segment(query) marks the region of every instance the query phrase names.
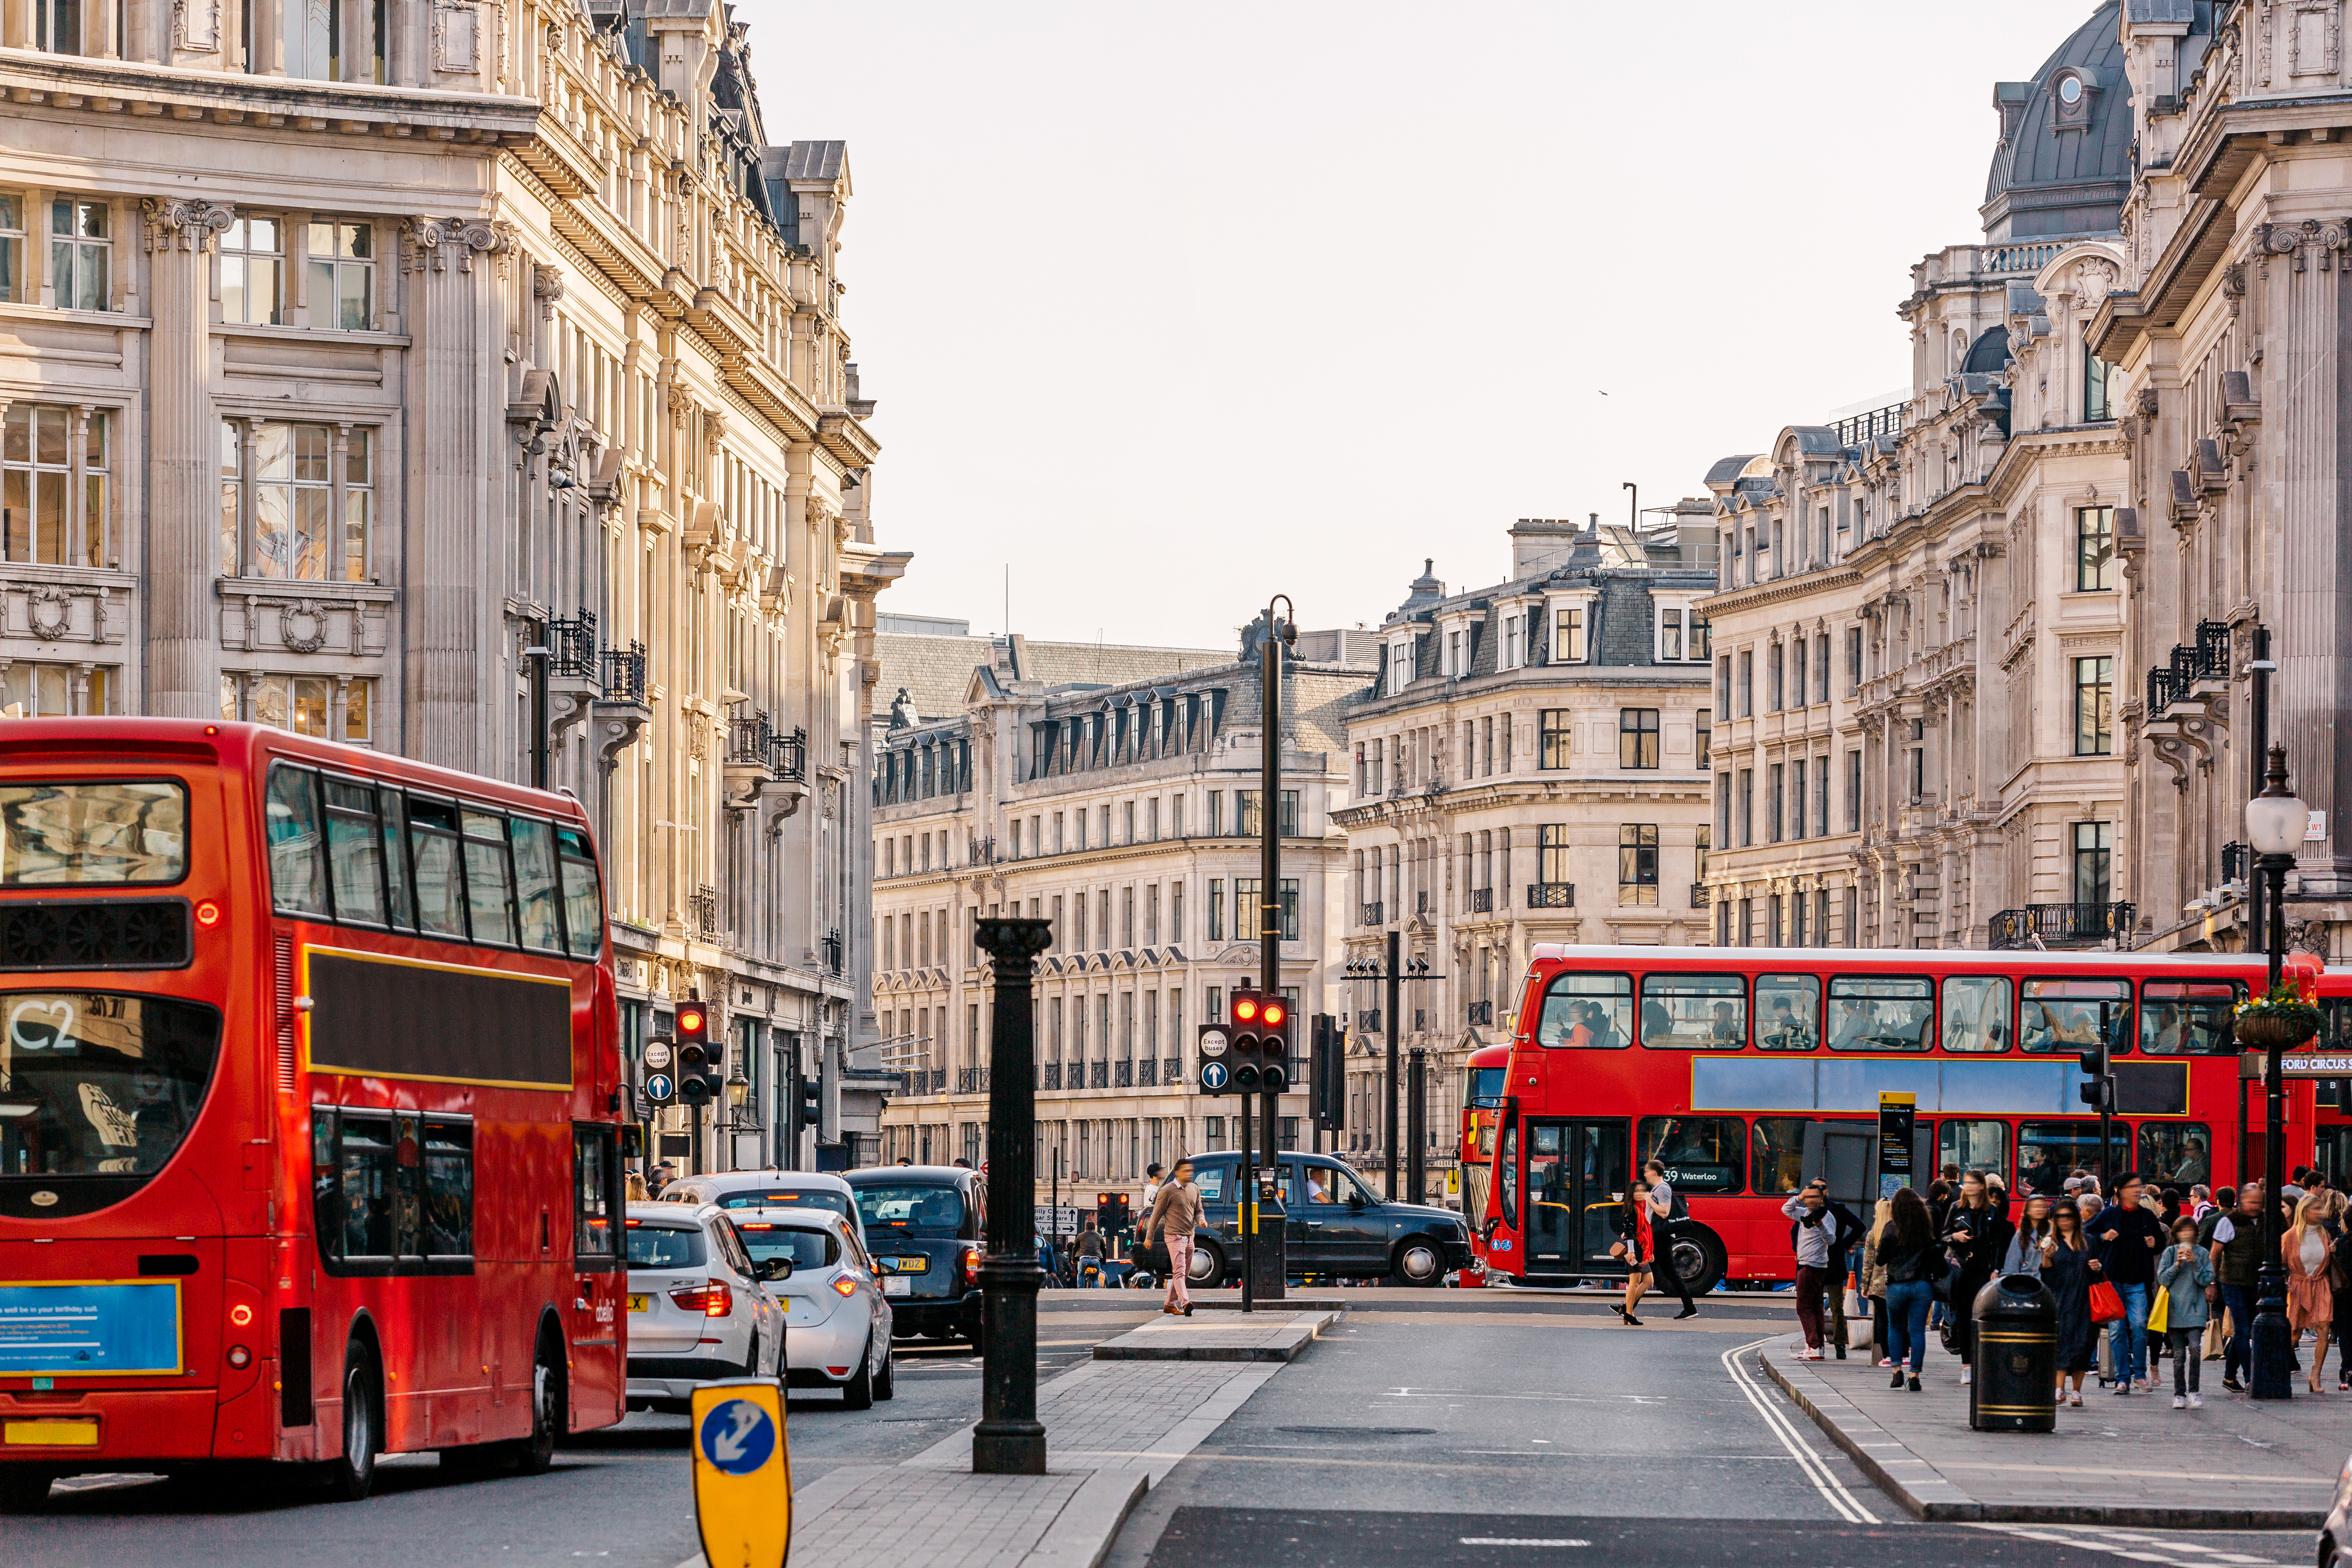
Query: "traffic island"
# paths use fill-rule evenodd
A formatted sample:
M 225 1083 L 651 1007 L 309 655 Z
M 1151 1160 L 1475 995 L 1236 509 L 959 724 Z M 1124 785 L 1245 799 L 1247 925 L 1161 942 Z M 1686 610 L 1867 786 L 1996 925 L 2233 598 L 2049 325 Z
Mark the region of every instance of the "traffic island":
M 1893 1369 L 1877 1367 L 1874 1350 L 1858 1350 L 1847 1362 L 1798 1360 L 1795 1344 L 1782 1342 L 1760 1352 L 1763 1369 L 1880 1488 L 1916 1519 L 1937 1521 L 2088 1524 L 2139 1528 L 2315 1530 L 2322 1524 L 2343 1459 L 2345 1418 L 2352 1414 L 2352 1396 L 2330 1394 L 2258 1403 L 2220 1388 L 2221 1363 L 2201 1364 L 2206 1404 L 2200 1410 L 2170 1408 L 2170 1363 L 2163 1363 L 2164 1393 L 2119 1397 L 2091 1385 L 2081 1406 L 2061 1406 L 2054 1432 L 1972 1431 L 1958 1357 L 1931 1345 L 1919 1393 L 1887 1386 Z
M 1340 1314 L 1330 1312 L 1260 1312 L 1246 1315 L 1226 1312 L 1209 1319 L 1164 1317 L 1096 1345 L 1092 1354 L 1097 1361 L 1131 1361 L 1286 1362 L 1296 1359 Z

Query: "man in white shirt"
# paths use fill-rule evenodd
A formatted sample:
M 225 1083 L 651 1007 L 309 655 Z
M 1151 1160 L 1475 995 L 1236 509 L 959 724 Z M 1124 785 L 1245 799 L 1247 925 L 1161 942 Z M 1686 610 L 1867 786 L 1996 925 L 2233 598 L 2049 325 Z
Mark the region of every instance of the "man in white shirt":
M 1160 1189 L 1163 1166 L 1157 1161 L 1147 1166 L 1146 1180 L 1141 1196 L 1141 1212 L 1147 1216 L 1150 1213 Z
M 1644 1171 L 1649 1185 L 1647 1201 L 1649 1207 L 1654 1255 L 1653 1261 L 1654 1281 L 1661 1291 L 1678 1294 L 1683 1309 L 1675 1315 L 1678 1321 L 1696 1314 L 1696 1306 L 1675 1265 L 1673 1249 L 1677 1228 L 1675 1212 L 1675 1197 L 1663 1163 L 1654 1158 L 1645 1163 Z

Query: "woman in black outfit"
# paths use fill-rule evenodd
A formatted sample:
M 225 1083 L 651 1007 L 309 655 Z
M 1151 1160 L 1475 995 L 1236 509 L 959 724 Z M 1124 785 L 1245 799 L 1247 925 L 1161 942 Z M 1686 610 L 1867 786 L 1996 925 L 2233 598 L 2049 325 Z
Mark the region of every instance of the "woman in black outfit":
M 2014 1229 L 2005 1212 L 2005 1205 L 1994 1204 L 1981 1173 L 1970 1170 L 1962 1176 L 1960 1194 L 1947 1215 L 1942 1236 L 1953 1260 L 1960 1266 L 1949 1297 L 1951 1337 L 1957 1343 L 1964 1364 L 1959 1382 L 1966 1386 L 1972 1379 L 1974 1342 L 1972 1309 L 1976 1296 L 1998 1271 Z
M 2096 1363 L 2095 1326 L 2090 1316 L 2089 1288 L 2101 1275 L 2096 1249 L 2087 1243 L 2076 1201 L 2063 1197 L 2051 1208 L 2051 1233 L 2042 1240 L 2040 1279 L 2056 1298 L 2056 1356 L 2062 1398 L 2074 1406 L 2082 1405 L 2082 1380 Z

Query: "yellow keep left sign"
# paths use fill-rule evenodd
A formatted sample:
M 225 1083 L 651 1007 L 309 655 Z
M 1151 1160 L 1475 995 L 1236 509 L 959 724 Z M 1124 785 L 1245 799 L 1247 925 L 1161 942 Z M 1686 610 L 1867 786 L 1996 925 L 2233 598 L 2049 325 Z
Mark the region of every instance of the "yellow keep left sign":
M 747 1378 L 703 1384 L 694 1390 L 691 1403 L 693 1480 L 699 1536 L 709 1568 L 782 1568 L 788 1558 L 792 1520 L 792 1488 L 782 1388 L 776 1381 Z

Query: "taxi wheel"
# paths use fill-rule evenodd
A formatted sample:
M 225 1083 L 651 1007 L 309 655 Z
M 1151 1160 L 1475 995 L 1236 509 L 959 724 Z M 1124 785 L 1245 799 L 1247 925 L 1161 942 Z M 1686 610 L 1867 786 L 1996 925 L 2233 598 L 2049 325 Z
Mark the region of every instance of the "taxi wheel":
M 1222 1249 L 1215 1243 L 1204 1239 L 1196 1241 L 1188 1272 L 1188 1288 L 1204 1290 L 1218 1288 L 1224 1283 L 1226 1273 L 1226 1260 Z
M 895 1394 L 895 1364 L 887 1339 L 884 1344 L 881 1368 L 873 1384 L 873 1396 L 876 1400 L 889 1401 Z
M 843 1386 L 843 1407 L 847 1410 L 859 1411 L 870 1409 L 876 1397 L 872 1369 L 873 1355 L 870 1344 L 862 1356 L 858 1368 L 849 1382 Z
M 0 1465 L 0 1515 L 37 1513 L 45 1510 L 55 1473 L 47 1467 L 16 1463 Z

